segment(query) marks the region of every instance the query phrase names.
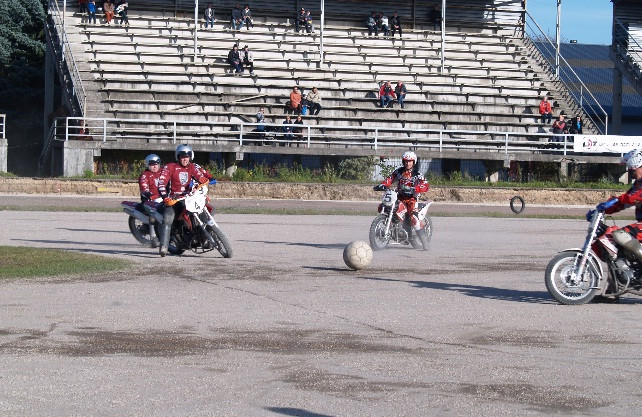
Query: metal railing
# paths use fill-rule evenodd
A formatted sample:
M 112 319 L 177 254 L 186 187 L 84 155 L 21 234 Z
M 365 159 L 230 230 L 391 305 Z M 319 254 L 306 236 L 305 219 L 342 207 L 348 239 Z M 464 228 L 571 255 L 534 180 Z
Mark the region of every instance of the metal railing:
M 6 115 L 4 114 L 0 114 L 0 139 L 5 139 L 6 137 Z
M 107 143 L 122 143 L 127 140 L 130 146 L 138 141 L 143 149 L 154 149 L 154 145 L 175 145 L 180 143 L 201 144 L 206 146 L 270 146 L 301 147 L 310 149 L 335 148 L 338 155 L 349 148 L 352 154 L 355 150 L 380 151 L 386 149 L 403 149 L 426 150 L 442 152 L 450 150 L 478 152 L 481 158 L 483 152 L 508 154 L 523 153 L 540 153 L 544 151 L 551 154 L 566 155 L 573 153 L 573 135 L 564 134 L 434 129 L 410 129 L 379 127 L 281 124 L 283 123 L 210 122 L 175 120 L 124 119 L 70 117 L 60 120 L 55 129 L 55 140 L 83 140 Z M 284 132 L 283 126 L 301 129 L 299 132 Z
M 56 134 L 58 129 L 58 124 L 59 120 L 65 120 L 62 118 L 55 118 L 51 126 L 45 139 L 41 153 L 38 160 L 37 170 L 40 177 L 44 174 L 44 169 L 50 153 L 53 142 L 56 138 Z
M 85 115 L 87 97 L 85 91 L 77 64 L 74 58 L 65 28 L 64 14 L 61 10 L 57 0 L 53 0 L 49 2 L 49 10 L 54 26 L 55 34 L 56 38 L 50 36 L 52 43 L 56 42 L 58 47 L 55 50 L 61 63 L 65 62 L 71 79 L 72 89 L 72 95 L 76 98 L 82 115 Z
M 613 30 L 613 43 L 614 51 L 638 80 L 642 78 L 642 47 L 634 35 L 633 37 L 626 25 L 618 19 L 615 18 Z M 642 36 L 642 22 L 638 23 L 640 32 L 640 36 Z
M 530 14 L 526 12 L 527 17 L 531 19 L 526 19 L 526 31 L 533 43 L 534 47 L 538 49 L 542 57 L 549 65 L 551 69 L 551 73 L 557 80 L 563 84 L 570 93 L 572 98 L 576 103 L 584 112 L 601 134 L 608 134 L 608 114 L 563 56 L 559 56 L 560 62 L 564 64 L 564 69 L 560 68 L 560 76 L 555 76 L 555 59 L 556 55 L 555 51 L 556 47 Z M 539 37 L 547 42 L 539 42 L 534 40 Z M 603 119 L 597 117 L 599 112 L 603 115 Z M 570 82 L 565 81 L 566 76 Z M 548 47 L 552 48 L 552 52 L 547 48 Z

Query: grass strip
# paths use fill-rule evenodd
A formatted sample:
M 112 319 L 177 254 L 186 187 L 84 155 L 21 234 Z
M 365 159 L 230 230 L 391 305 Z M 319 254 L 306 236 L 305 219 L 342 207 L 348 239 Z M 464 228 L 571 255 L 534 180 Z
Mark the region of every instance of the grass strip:
M 132 264 L 125 260 L 97 255 L 61 250 L 26 247 L 0 246 L 0 279 L 50 277 L 60 275 L 74 275 L 121 270 L 126 268 Z

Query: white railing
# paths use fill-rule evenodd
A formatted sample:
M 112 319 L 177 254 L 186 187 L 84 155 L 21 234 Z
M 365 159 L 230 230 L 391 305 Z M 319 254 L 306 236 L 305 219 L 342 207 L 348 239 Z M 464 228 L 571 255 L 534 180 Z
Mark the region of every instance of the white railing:
M 615 53 L 619 56 L 622 61 L 629 69 L 637 80 L 642 79 L 642 47 L 638 41 L 637 37 L 632 35 L 627 27 L 619 19 L 615 19 L 613 30 L 613 37 Z M 642 23 L 638 23 L 641 31 L 642 31 Z
M 540 153 L 544 151 L 551 154 L 566 155 L 572 153 L 573 135 L 559 135 L 548 133 L 537 133 L 432 129 L 402 129 L 398 128 L 321 125 L 288 125 L 302 130 L 297 133 L 284 133 L 282 123 L 208 122 L 176 120 L 122 119 L 68 117 L 64 123 L 58 123 L 65 130 L 57 129 L 56 140 L 76 140 L 99 141 L 105 143 L 129 143 L 122 148 L 129 148 L 138 141 L 142 148 L 153 149 L 153 144 L 166 145 L 183 143 L 226 146 L 280 146 L 309 148 L 314 154 L 314 148 L 335 148 L 337 154 L 348 154 L 356 150 L 413 149 L 443 152 L 449 150 L 511 154 L 520 153 Z M 265 132 L 256 131 L 259 126 L 265 126 Z
M 588 117 L 601 134 L 608 134 L 608 114 L 564 57 L 560 55 L 560 60 L 565 65 L 564 72 L 571 81 L 567 82 L 562 76 L 556 76 L 557 80 L 561 82 L 567 89 L 580 108 L 582 108 Z M 555 50 L 555 46 L 545 33 L 530 14 L 526 11 L 526 15 L 531 19 L 526 19 L 526 31 L 536 48 L 540 49 L 538 43 L 535 39 L 540 38 L 547 42 L 539 42 L 540 45 L 549 46 Z M 555 52 L 551 52 L 546 50 L 541 50 L 541 55 L 553 70 L 555 67 Z M 598 118 L 598 111 L 603 115 L 603 119 Z M 551 71 L 553 75 L 556 72 Z
M 0 139 L 5 139 L 6 137 L 6 115 L 4 114 L 0 114 Z
M 51 38 L 52 43 L 57 42 L 56 52 L 61 54 L 59 59 L 67 64 L 72 83 L 72 94 L 76 97 L 82 115 L 85 115 L 86 105 L 86 95 L 85 91 L 77 64 L 74 58 L 65 28 L 64 10 L 61 11 L 57 0 L 53 0 L 49 2 L 49 12 L 53 21 L 57 39 Z

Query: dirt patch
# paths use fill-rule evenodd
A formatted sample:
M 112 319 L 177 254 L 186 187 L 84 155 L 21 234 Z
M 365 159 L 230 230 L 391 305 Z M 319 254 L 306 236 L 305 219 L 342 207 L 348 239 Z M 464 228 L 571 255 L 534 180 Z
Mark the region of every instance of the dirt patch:
M 606 200 L 610 195 L 619 192 L 606 190 L 544 189 L 538 190 L 514 188 L 485 188 L 445 187 L 433 186 L 427 195 L 434 201 L 445 202 L 478 203 L 506 203 L 515 195 L 521 195 L 528 204 L 565 205 L 592 205 L 597 202 Z M 318 200 L 378 200 L 381 193 L 373 191 L 371 185 L 339 184 L 274 183 L 221 182 L 216 185 L 216 195 L 223 198 L 293 199 Z M 137 181 L 50 179 L 20 178 L 0 178 L 0 193 L 41 194 L 106 195 L 138 197 L 139 193 Z

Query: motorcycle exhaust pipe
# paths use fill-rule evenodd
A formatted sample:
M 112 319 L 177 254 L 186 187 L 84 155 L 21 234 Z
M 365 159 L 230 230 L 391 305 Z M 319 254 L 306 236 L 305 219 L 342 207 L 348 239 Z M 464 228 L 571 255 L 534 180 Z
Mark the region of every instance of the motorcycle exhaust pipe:
M 124 211 L 129 215 L 139 220 L 144 224 L 149 224 L 149 217 L 146 215 L 142 213 L 137 210 L 133 210 L 125 208 L 124 207 Z

